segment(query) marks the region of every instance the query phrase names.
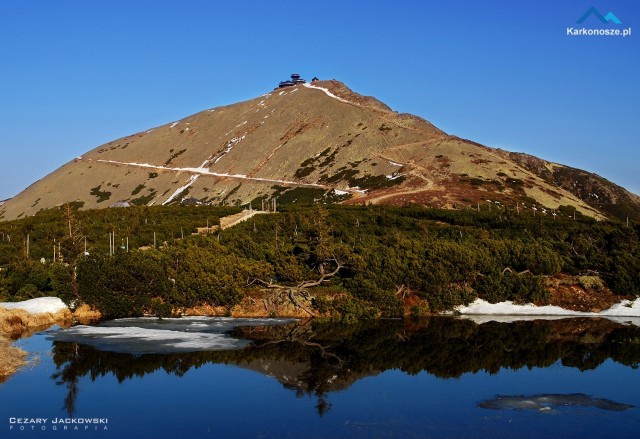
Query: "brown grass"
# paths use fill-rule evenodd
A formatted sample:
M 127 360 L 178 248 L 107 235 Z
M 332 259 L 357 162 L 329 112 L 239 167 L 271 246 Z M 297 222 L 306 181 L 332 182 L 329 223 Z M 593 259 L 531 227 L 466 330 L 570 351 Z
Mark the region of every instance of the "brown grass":
M 0 335 L 0 383 L 4 382 L 10 376 L 22 367 L 27 364 L 26 358 L 27 354 L 24 350 L 14 347 L 8 339 Z
M 73 317 L 77 322 L 85 325 L 99 321 L 103 317 L 99 310 L 93 308 L 86 304 L 83 304 L 74 310 Z
M 545 281 L 547 288 L 551 291 L 552 295 L 550 304 L 575 311 L 590 312 L 600 312 L 621 301 L 624 297 L 617 296 L 610 289 L 606 287 L 603 281 L 597 276 L 572 276 L 561 274 L 545 277 Z
M 239 303 L 230 309 L 208 305 L 202 305 L 184 309 L 175 310 L 175 314 L 189 316 L 228 316 L 238 318 L 266 318 L 276 316 L 280 318 L 308 318 L 309 314 L 305 312 L 302 308 L 296 307 L 291 301 L 286 293 L 276 290 L 264 290 L 256 289 L 249 291 Z M 311 295 L 307 298 L 298 296 L 297 300 L 308 308 L 312 308 L 311 299 Z
M 54 325 L 67 326 L 72 323 L 72 313 L 67 309 L 52 313 L 31 314 L 23 310 L 17 309 L 7 309 L 0 307 L 0 333 L 12 339 L 16 339 L 25 336 L 27 336 L 45 329 L 50 326 Z

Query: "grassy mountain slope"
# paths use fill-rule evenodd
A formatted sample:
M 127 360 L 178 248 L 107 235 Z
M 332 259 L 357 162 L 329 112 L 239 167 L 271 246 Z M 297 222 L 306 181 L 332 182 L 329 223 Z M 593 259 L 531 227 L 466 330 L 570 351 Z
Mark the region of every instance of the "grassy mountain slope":
M 324 194 L 339 195 L 338 199 L 351 204 L 366 203 L 400 205 L 410 203 L 449 208 L 491 203 L 550 212 L 562 206 L 570 206 L 591 217 L 640 218 L 640 198 L 593 174 L 555 164 L 530 156 L 502 151 L 449 135 L 419 117 L 396 113 L 374 98 L 358 95 L 338 81 L 322 81 L 274 91 L 248 101 L 207 110 L 174 122 L 104 144 L 71 161 L 0 206 L 0 219 L 7 220 L 32 215 L 41 210 L 72 201 L 82 201 L 84 208 L 108 207 L 120 199 L 141 205 L 175 204 L 187 196 L 215 204 L 246 204 L 275 196 L 289 201 L 317 199 Z

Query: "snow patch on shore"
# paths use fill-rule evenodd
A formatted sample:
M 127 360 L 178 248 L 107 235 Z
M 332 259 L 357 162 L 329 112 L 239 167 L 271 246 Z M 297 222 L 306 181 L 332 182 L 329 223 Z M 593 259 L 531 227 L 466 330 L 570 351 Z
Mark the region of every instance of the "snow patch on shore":
M 479 323 L 490 321 L 510 322 L 519 320 L 552 319 L 571 317 L 604 317 L 619 322 L 630 322 L 640 327 L 640 298 L 634 301 L 624 300 L 599 313 L 574 311 L 551 305 L 543 306 L 538 306 L 531 304 L 517 305 L 510 301 L 492 304 L 481 299 L 476 299 L 472 304 L 456 307 L 455 311 L 466 317 L 470 316 L 475 321 Z
M 31 314 L 54 313 L 68 308 L 60 298 L 54 297 L 42 297 L 19 302 L 0 302 L 0 307 L 7 309 L 21 309 Z

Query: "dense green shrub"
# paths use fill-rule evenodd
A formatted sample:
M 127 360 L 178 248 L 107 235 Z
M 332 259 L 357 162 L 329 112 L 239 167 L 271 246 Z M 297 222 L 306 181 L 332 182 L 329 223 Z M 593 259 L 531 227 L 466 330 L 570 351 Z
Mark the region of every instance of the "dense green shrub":
M 550 297 L 550 293 L 544 286 L 539 278 L 529 273 L 519 274 L 508 271 L 502 274 L 495 273 L 485 276 L 479 277 L 475 284 L 475 291 L 479 297 L 491 303 L 496 303 L 504 301 L 512 301 L 518 304 L 535 303 L 540 305 L 549 303 Z
M 172 286 L 166 274 L 163 266 L 154 258 L 142 252 L 117 254 L 113 257 L 105 256 L 92 256 L 81 261 L 78 266 L 78 292 L 81 300 L 100 310 L 105 318 L 133 316 L 140 316 L 150 308 L 152 298 L 168 296 Z
M 454 308 L 461 305 L 467 305 L 474 301 L 477 298 L 476 293 L 466 288 L 454 285 L 448 287 L 444 287 L 427 295 L 426 298 L 428 302 L 430 310 L 434 312 L 440 312 L 453 309 Z
M 323 298 L 317 298 L 316 308 L 324 307 L 340 316 L 400 316 L 404 312 L 396 291 L 410 291 L 428 302 L 432 311 L 445 310 L 480 297 L 492 302 L 504 301 L 546 303 L 550 297 L 538 276 L 562 273 L 600 276 L 616 294 L 640 295 L 640 228 L 611 222 L 598 222 L 578 216 L 577 220 L 526 215 L 507 210 L 486 211 L 425 209 L 414 205 L 401 208 L 379 206 L 304 206 L 280 205 L 279 215 L 261 215 L 209 237 L 190 236 L 197 226 L 217 224 L 219 217 L 238 212 L 236 208 L 165 206 L 73 212 L 74 227 L 71 237 L 64 210 L 54 209 L 17 221 L 0 223 L 0 295 L 11 300 L 39 295 L 57 295 L 67 302 L 77 297 L 103 310 L 107 316 L 123 316 L 151 312 L 166 315 L 170 309 L 207 303 L 230 308 L 242 298 L 248 288 L 261 288 L 266 282 L 293 289 L 306 281 L 322 280 L 323 287 L 348 293 L 335 303 Z M 116 245 L 129 240 L 130 253 L 117 245 L 113 257 L 108 256 L 108 236 L 115 231 Z M 50 256 L 54 239 L 62 253 L 63 262 L 33 262 Z M 24 238 L 29 232 L 31 261 L 25 257 Z M 154 243 L 155 231 L 157 250 L 137 251 Z M 90 256 L 83 257 L 85 235 Z
M 372 319 L 377 317 L 379 313 L 375 307 L 363 300 L 345 295 L 337 298 L 331 303 L 329 310 L 334 320 L 351 323 L 364 319 Z

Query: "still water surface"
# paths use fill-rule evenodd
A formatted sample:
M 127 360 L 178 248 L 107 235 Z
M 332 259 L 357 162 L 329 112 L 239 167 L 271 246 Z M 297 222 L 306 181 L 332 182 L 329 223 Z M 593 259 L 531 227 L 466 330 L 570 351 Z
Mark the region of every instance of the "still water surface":
M 48 331 L 17 342 L 40 360 L 0 385 L 0 438 L 65 438 L 191 437 L 220 438 L 335 438 L 582 437 L 639 437 L 640 421 L 640 328 L 599 319 L 578 319 L 480 324 L 452 318 L 434 318 L 424 322 L 378 321 L 352 325 L 322 324 L 313 322 L 259 321 L 205 318 L 157 321 L 133 319 L 111 322 L 99 328 Z M 101 418 L 109 423 L 73 431 L 74 425 L 52 424 L 53 419 Z M 11 418 L 48 418 L 47 424 L 22 429 Z

